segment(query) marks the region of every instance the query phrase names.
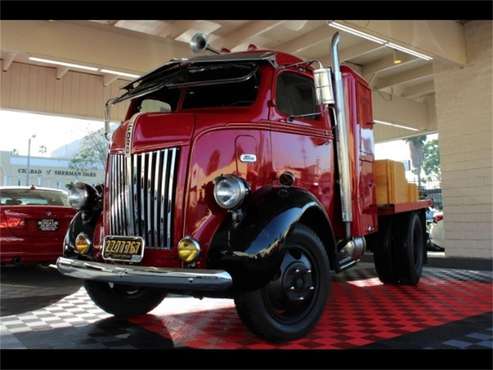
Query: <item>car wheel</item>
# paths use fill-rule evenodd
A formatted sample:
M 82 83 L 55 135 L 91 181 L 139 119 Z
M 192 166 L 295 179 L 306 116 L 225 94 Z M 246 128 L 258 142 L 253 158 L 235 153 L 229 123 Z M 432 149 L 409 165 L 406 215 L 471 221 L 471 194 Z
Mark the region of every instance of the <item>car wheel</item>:
M 330 267 L 328 257 L 323 244 L 318 236 L 310 228 L 298 223 L 284 242 L 285 254 L 278 273 L 265 287 L 249 292 L 243 292 L 235 297 L 236 309 L 241 319 L 252 332 L 270 341 L 282 341 L 295 339 L 304 336 L 316 323 L 321 315 L 329 293 L 330 283 Z

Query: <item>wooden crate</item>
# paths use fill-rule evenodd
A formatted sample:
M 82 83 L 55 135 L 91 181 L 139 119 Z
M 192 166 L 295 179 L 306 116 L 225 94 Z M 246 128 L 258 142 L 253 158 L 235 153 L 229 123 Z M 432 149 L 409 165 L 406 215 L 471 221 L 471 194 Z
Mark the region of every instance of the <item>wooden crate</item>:
M 404 203 L 408 202 L 409 196 L 409 190 L 408 183 L 405 176 L 404 163 L 390 160 L 378 160 L 374 162 L 374 170 L 377 204 L 379 205 Z
M 418 189 L 416 184 L 412 183 L 408 183 L 408 201 L 411 202 L 415 202 L 419 200 L 419 194 Z

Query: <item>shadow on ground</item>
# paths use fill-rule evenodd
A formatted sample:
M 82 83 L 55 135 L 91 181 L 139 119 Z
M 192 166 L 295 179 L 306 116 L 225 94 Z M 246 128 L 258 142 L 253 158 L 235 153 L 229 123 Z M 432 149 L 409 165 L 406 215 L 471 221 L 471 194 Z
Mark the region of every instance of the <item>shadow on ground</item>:
M 76 292 L 81 286 L 81 281 L 63 276 L 56 270 L 45 266 L 35 265 L 33 266 L 2 266 L 0 270 L 0 316 L 4 316 L 18 314 L 38 309 L 52 304 L 63 298 Z

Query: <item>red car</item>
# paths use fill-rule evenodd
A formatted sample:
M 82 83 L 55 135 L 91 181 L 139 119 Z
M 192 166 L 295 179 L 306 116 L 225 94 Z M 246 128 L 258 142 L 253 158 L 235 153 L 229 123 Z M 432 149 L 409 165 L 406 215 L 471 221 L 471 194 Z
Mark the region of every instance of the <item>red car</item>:
M 2 264 L 37 263 L 50 263 L 56 261 L 57 257 L 61 255 L 64 236 L 71 220 L 75 213 L 74 209 L 69 206 L 67 195 L 64 191 L 47 188 L 38 188 L 34 187 L 0 187 L 0 260 Z

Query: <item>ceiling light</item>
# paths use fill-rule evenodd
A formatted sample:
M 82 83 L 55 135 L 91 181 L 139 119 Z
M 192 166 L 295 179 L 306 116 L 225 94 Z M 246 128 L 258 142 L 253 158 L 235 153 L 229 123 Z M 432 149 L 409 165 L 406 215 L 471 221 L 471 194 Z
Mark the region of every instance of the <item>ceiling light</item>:
M 395 49 L 393 52 L 393 64 L 400 64 L 402 63 L 402 59 L 397 55 L 397 51 Z
M 388 47 L 417 57 L 428 61 L 434 59 L 430 56 L 426 55 L 396 44 L 366 33 L 345 25 L 339 23 L 335 21 L 329 21 L 328 24 L 330 26 L 346 32 L 374 42 Z
M 398 50 L 417 57 L 426 60 L 432 60 L 433 58 L 424 54 L 420 53 L 415 51 L 396 44 L 389 42 L 384 45 L 395 50 Z
M 399 128 L 400 128 L 412 131 L 419 132 L 420 130 L 415 128 L 403 125 L 393 123 L 379 120 L 374 120 L 373 122 L 377 124 Z
M 91 67 L 77 64 L 69 63 L 58 61 L 48 59 L 33 57 L 29 57 L 29 60 L 43 63 L 59 65 L 67 67 L 85 70 L 92 71 L 96 71 L 99 69 L 95 67 Z
M 346 32 L 366 39 L 382 45 L 386 43 L 386 41 L 382 39 L 355 29 L 341 24 L 334 21 L 329 21 L 328 25 L 335 28 Z
M 101 69 L 100 72 L 110 74 L 116 75 L 133 78 L 137 78 L 142 77 L 139 75 L 122 72 L 105 69 Z

